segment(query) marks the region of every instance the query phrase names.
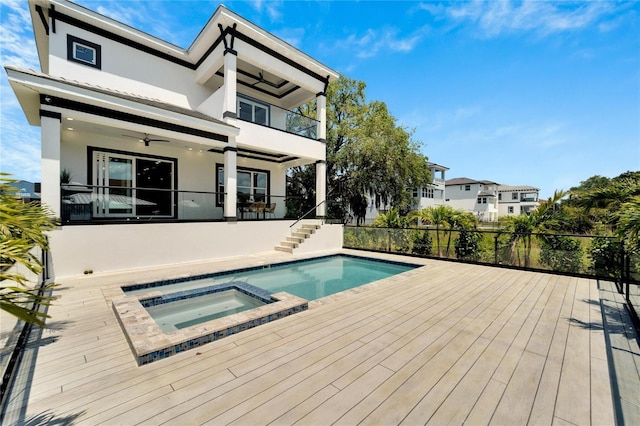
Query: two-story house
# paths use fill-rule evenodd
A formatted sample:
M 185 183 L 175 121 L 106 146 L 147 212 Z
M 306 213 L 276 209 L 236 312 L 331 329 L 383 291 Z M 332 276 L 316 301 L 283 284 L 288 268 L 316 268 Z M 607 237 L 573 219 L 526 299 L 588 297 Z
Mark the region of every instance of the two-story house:
M 292 221 L 264 220 L 286 218 L 286 169 L 294 166 L 311 165 L 316 169 L 317 216 L 324 216 L 326 189 L 326 92 L 329 82 L 338 78 L 338 73 L 275 36 L 220 5 L 191 45 L 186 50 L 66 0 L 31 0 L 29 5 L 41 71 L 5 66 L 8 79 L 30 124 L 41 128 L 42 199 L 62 220 L 62 226 L 50 236 L 56 272 L 61 275 L 77 274 L 85 270 L 110 270 L 189 261 L 269 250 L 288 232 Z M 315 117 L 306 117 L 292 112 L 296 107 L 314 100 L 318 111 Z
M 498 185 L 498 202 L 499 216 L 510 216 L 523 214 L 528 214 L 533 210 L 539 206 L 539 189 L 531 186 L 518 186 Z
M 498 202 L 497 189 L 498 185 L 496 182 L 485 180 L 475 180 L 464 177 L 446 180 L 445 184 L 446 196 L 445 202 L 453 208 L 473 213 L 477 217 L 480 222 L 489 222 L 496 221 L 498 217 Z
M 436 207 L 445 204 L 445 191 L 446 171 L 450 169 L 438 164 L 429 162 L 428 164 L 433 183 L 425 187 L 413 189 L 414 209 L 419 210 L 429 207 Z

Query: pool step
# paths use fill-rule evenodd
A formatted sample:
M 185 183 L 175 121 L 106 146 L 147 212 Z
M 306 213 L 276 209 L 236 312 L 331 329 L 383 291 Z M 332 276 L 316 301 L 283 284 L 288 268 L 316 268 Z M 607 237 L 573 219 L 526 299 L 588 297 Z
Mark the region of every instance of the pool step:
M 321 225 L 317 224 L 303 224 L 290 234 L 292 236 L 287 236 L 284 241 L 281 241 L 279 245 L 275 247 L 275 250 L 289 253 L 293 253 L 293 250 L 297 248 L 307 239 L 319 229 L 320 229 Z

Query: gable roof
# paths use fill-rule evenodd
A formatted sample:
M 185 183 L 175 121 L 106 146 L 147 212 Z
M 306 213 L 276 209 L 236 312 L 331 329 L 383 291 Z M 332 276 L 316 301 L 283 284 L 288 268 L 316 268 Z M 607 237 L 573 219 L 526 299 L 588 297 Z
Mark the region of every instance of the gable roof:
M 496 182 L 485 180 L 475 180 L 464 177 L 460 177 L 462 178 L 456 178 L 450 179 L 445 181 L 445 186 L 459 185 L 476 184 L 492 185 L 497 184 Z

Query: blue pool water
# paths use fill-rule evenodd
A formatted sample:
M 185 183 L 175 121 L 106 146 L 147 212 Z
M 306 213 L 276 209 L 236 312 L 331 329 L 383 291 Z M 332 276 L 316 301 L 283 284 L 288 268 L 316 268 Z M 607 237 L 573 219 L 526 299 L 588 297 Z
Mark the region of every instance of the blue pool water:
M 278 265 L 212 274 L 176 281 L 177 280 L 122 287 L 127 294 L 144 293 L 152 290 L 161 292 L 165 294 L 234 281 L 242 281 L 272 293 L 284 291 L 308 300 L 313 300 L 398 274 L 412 269 L 419 266 L 413 264 L 389 262 L 347 255 L 334 255 L 309 260 L 305 260 Z

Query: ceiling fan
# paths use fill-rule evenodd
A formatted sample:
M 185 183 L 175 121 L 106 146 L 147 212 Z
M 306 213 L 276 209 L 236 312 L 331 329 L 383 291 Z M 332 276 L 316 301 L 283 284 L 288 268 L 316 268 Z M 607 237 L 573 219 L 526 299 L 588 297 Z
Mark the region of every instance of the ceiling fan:
M 132 138 L 138 139 L 139 141 L 144 142 L 145 146 L 149 146 L 151 141 L 152 142 L 170 142 L 170 140 L 162 139 L 153 139 L 149 138 L 149 134 L 145 133 L 144 132 L 144 137 L 145 138 L 141 139 L 137 136 L 126 135 L 122 135 L 122 136 Z

